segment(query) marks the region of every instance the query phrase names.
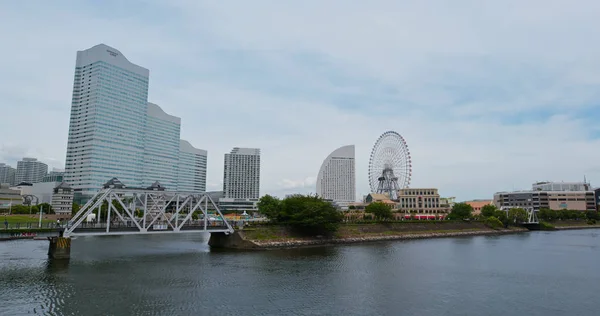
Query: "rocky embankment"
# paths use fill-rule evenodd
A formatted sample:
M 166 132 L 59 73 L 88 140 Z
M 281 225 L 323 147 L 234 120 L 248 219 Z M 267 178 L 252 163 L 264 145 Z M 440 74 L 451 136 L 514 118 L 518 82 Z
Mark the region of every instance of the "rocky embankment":
M 561 226 L 559 225 L 554 227 L 555 230 L 569 230 L 588 229 L 599 229 L 600 227 L 600 225 L 588 225 L 585 224 L 581 225 L 573 225 Z
M 401 233 L 396 235 L 392 234 L 380 235 L 371 235 L 350 237 L 334 238 L 315 238 L 311 239 L 299 238 L 289 238 L 277 240 L 248 240 L 257 246 L 255 248 L 267 249 L 278 248 L 289 248 L 309 246 L 335 244 L 347 244 L 394 240 L 407 240 L 433 238 L 456 237 L 464 236 L 493 235 L 508 234 L 529 231 L 526 229 L 508 229 L 504 230 L 484 230 L 462 231 L 436 232 Z
M 261 225 L 249 227 L 237 231 L 231 236 L 211 236 L 210 245 L 214 247 L 237 249 L 265 249 L 299 247 L 334 244 L 344 244 L 394 240 L 404 240 L 485 235 L 496 235 L 523 232 L 529 231 L 524 228 L 499 229 L 499 230 L 492 229 L 477 221 L 468 222 L 456 221 L 425 221 L 419 222 L 364 223 L 360 224 L 354 223 L 345 223 L 340 226 L 334 237 L 308 237 L 296 235 L 284 226 L 278 225 Z

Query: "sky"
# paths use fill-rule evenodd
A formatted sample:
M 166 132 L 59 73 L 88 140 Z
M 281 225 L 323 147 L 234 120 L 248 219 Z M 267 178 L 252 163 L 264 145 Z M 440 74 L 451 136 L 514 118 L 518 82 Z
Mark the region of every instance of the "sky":
M 222 189 L 223 155 L 235 147 L 256 147 L 262 149 L 261 194 L 314 193 L 317 173 L 323 160 L 336 148 L 353 143 L 356 147 L 357 197 L 369 193 L 368 168 L 370 152 L 378 136 L 393 129 L 405 137 L 412 156 L 413 175 L 411 187 L 438 187 L 442 196 L 455 196 L 459 200 L 492 198 L 494 192 L 528 188 L 536 181 L 582 181 L 585 175 L 593 186 L 600 186 L 600 45 L 596 35 L 600 25 L 600 1 L 517 0 L 489 1 L 471 0 L 399 1 L 395 0 L 209 1 L 200 0 L 0 1 L 0 161 L 13 165 L 24 156 L 37 158 L 53 167 L 64 168 L 76 52 L 103 43 L 119 50 L 132 62 L 150 69 L 149 101 L 160 105 L 168 113 L 182 118 L 181 137 L 208 151 L 207 190 Z

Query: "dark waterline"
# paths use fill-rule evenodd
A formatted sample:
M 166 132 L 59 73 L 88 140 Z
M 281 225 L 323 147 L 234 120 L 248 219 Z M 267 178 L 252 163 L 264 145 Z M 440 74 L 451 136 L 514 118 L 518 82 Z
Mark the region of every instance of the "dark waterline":
M 256 252 L 210 252 L 204 237 L 195 235 L 80 238 L 73 241 L 72 258 L 68 265 L 46 261 L 47 241 L 22 240 L 0 243 L 0 315 L 42 314 L 47 315 L 546 315 L 599 315 L 597 294 L 600 287 L 599 229 L 555 232 L 537 232 L 503 236 L 486 236 L 389 242 Z

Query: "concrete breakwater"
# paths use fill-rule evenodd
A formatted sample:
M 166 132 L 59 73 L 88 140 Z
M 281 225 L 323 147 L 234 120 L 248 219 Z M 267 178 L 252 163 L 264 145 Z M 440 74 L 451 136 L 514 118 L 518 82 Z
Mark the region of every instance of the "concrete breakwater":
M 518 227 L 495 230 L 487 227 L 480 222 L 431 222 L 413 223 L 384 223 L 362 224 L 343 224 L 334 237 L 304 237 L 295 235 L 284 226 L 272 225 L 259 226 L 237 231 L 230 236 L 212 234 L 208 245 L 217 248 L 242 249 L 265 249 L 288 248 L 335 244 L 346 244 L 393 240 L 404 240 L 485 235 L 495 235 L 527 232 L 527 229 Z
M 280 241 L 261 241 L 251 240 L 260 248 L 268 249 L 271 248 L 281 248 L 298 247 L 315 245 L 338 244 L 345 244 L 369 242 L 395 240 L 408 240 L 417 239 L 438 238 L 451 237 L 506 234 L 513 233 L 526 232 L 529 230 L 523 229 L 512 229 L 508 230 L 484 231 L 435 232 L 429 233 L 419 233 L 392 235 L 367 236 L 357 237 L 322 239 L 292 239 Z
M 600 228 L 600 225 L 587 225 L 583 224 L 585 225 L 574 225 L 562 226 L 558 225 L 553 228 L 556 230 L 569 230 L 588 229 L 596 229 Z

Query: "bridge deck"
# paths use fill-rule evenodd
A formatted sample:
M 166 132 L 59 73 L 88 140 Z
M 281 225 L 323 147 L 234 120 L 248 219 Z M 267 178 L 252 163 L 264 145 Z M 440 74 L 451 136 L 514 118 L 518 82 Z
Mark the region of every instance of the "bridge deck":
M 113 223 L 109 225 L 109 231 L 107 232 L 107 223 L 82 223 L 74 229 L 71 234 L 73 236 L 97 236 L 120 235 L 147 234 L 189 233 L 212 232 L 227 232 L 231 230 L 228 227 L 221 222 L 214 222 L 210 223 L 205 227 L 203 223 L 199 223 L 184 225 L 178 230 L 165 223 L 161 223 L 150 226 L 146 231 L 142 231 L 132 222 L 126 224 L 122 223 Z

